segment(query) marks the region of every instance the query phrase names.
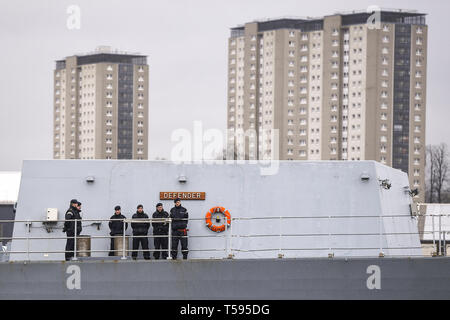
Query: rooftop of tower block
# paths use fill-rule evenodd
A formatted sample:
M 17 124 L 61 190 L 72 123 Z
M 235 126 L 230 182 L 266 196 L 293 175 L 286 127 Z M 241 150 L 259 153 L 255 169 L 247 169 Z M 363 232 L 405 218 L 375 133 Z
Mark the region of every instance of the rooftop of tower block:
M 257 23 L 259 32 L 281 29 L 297 29 L 305 32 L 319 30 L 323 30 L 323 22 L 325 17 L 304 17 L 300 18 L 290 17 L 279 17 L 281 18 L 259 19 L 252 22 Z M 384 22 L 400 24 L 409 24 L 426 25 L 426 13 L 420 13 L 416 11 L 397 9 L 380 9 L 381 22 Z M 367 23 L 370 16 L 375 12 L 369 10 L 367 11 L 337 12 L 328 16 L 333 16 L 338 15 L 342 16 L 342 26 Z M 238 26 L 231 28 L 231 36 L 234 37 L 242 36 L 245 29 L 245 25 L 238 25 Z
M 86 53 L 78 54 L 74 54 L 77 58 L 77 65 L 93 64 L 98 63 L 104 62 L 115 63 L 125 63 L 143 65 L 147 64 L 147 56 L 135 53 L 131 53 L 115 50 L 108 46 L 101 46 L 97 47 L 95 51 Z M 56 69 L 64 69 L 65 65 L 66 59 L 56 60 Z

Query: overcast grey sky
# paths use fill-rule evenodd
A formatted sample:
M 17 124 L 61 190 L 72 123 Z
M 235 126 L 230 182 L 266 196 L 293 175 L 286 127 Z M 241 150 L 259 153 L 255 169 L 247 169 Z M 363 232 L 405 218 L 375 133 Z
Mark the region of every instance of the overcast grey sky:
M 383 8 L 415 9 L 428 14 L 429 38 L 427 112 L 427 144 L 445 142 L 450 145 L 450 109 L 445 94 L 449 94 L 450 48 L 449 25 L 450 1 L 444 0 L 399 0 L 395 1 L 333 0 L 308 1 L 294 0 L 234 0 L 220 1 L 208 0 L 146 1 L 130 0 L 12 1 L 0 0 L 0 155 L 0 170 L 20 170 L 23 159 L 52 159 L 53 91 L 53 77 L 54 61 L 74 54 L 92 51 L 99 45 L 108 45 L 123 51 L 138 52 L 147 55 L 150 69 L 149 100 L 149 159 L 159 156 L 169 157 L 173 144 L 170 140 L 171 132 L 179 127 L 192 130 L 195 119 L 203 121 L 204 129 L 213 128 L 225 130 L 226 124 L 227 62 L 227 41 L 230 27 L 257 19 L 285 16 L 320 16 L 329 15 L 337 11 L 364 10 L 370 5 L 377 5 Z M 66 28 L 67 7 L 73 4 L 81 7 L 81 29 L 71 30 Z

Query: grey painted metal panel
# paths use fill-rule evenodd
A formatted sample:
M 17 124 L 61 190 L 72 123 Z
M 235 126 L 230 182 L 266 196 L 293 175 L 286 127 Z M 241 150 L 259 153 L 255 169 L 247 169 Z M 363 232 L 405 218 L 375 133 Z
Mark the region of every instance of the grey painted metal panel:
M 14 209 L 14 204 L 12 204 L 4 205 L 0 204 L 0 220 L 14 220 L 15 216 Z M 14 223 L 5 222 L 1 222 L 0 225 L 0 238 L 8 238 L 12 237 L 13 231 Z M 10 240 L 8 239 L 0 239 L 0 244 L 6 245 Z
M 8 263 L 0 263 L 0 299 L 192 299 L 254 299 L 258 300 L 271 299 L 450 299 L 450 258 L 425 258 L 405 259 L 379 258 L 357 259 L 266 259 L 161 261 L 87 261 L 75 263 L 54 262 Z M 72 271 L 73 266 L 78 266 L 80 273 L 80 289 L 68 289 L 67 282 L 71 283 Z M 373 276 L 370 268 L 379 268 L 379 289 L 369 289 L 367 283 L 373 283 L 369 278 Z
M 47 208 L 59 208 L 59 218 L 63 219 L 70 200 L 76 198 L 83 203 L 83 219 L 110 219 L 115 205 L 121 205 L 123 213 L 129 218 L 135 212 L 137 204 L 142 203 L 147 213 L 152 213 L 159 198 L 159 191 L 206 191 L 206 201 L 183 201 L 183 205 L 188 209 L 190 236 L 212 236 L 208 238 L 189 238 L 190 258 L 223 258 L 228 256 L 224 235 L 232 233 L 233 237 L 230 247 L 236 258 L 249 259 L 273 258 L 281 252 L 287 258 L 312 257 L 327 257 L 331 247 L 335 256 L 378 256 L 381 250 L 388 255 L 422 255 L 416 222 L 410 215 L 411 198 L 405 190 L 409 185 L 407 174 L 372 161 L 345 162 L 333 161 L 280 161 L 273 175 L 263 175 L 259 164 L 229 162 L 222 164 L 207 164 L 203 163 L 177 164 L 172 162 L 150 161 L 91 160 L 54 160 L 50 161 L 24 161 L 23 171 L 16 220 L 44 220 Z M 288 217 L 296 219 L 276 220 L 233 220 L 232 229 L 217 236 L 205 226 L 204 217 L 209 208 L 220 205 L 228 209 L 233 218 Z M 65 237 L 60 228 L 48 233 L 40 223 L 34 223 L 29 233 L 25 223 L 16 222 L 14 229 L 14 237 Z M 64 251 L 65 239 L 30 241 L 30 251 Z M 103 222 L 99 230 L 86 221 L 82 233 L 94 236 L 104 236 L 109 234 L 107 222 Z M 63 260 L 63 253 L 47 254 L 37 253 L 29 255 L 31 260 Z M 109 239 L 94 239 L 91 250 L 109 250 Z M 13 240 L 12 251 L 27 251 L 27 240 Z M 280 230 L 284 234 L 296 235 L 337 233 L 346 234 L 342 236 L 292 236 L 279 238 Z M 388 179 L 393 186 L 388 190 L 380 187 L 379 179 Z M 28 260 L 27 254 L 11 254 L 11 261 Z M 180 184 L 177 179 L 181 174 L 187 177 L 187 183 Z M 173 201 L 162 201 L 166 210 L 173 206 Z M 92 257 L 103 257 L 106 253 L 93 252 Z M 96 178 L 92 184 L 85 181 L 88 176 Z M 381 232 L 397 233 L 389 236 L 379 236 Z M 331 220 L 324 218 L 329 216 L 347 217 Z M 247 237 L 260 234 L 271 235 L 268 237 Z M 361 181 L 362 174 L 370 177 L 368 181 Z M 401 215 L 395 218 L 382 217 L 387 215 Z M 247 251 L 261 249 L 270 251 Z M 207 249 L 219 251 L 198 251 Z

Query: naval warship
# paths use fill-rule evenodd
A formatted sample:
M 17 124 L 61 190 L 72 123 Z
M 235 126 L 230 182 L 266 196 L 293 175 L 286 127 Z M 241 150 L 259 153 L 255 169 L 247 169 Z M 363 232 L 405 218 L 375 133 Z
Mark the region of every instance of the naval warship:
M 1 221 L 13 224 L 11 237 L 0 264 L 0 299 L 93 299 L 217 300 L 338 299 L 450 299 L 450 260 L 446 257 L 425 255 L 421 243 L 419 221 L 406 173 L 372 161 L 274 161 L 269 164 L 249 161 L 236 161 L 177 163 L 161 161 L 89 160 L 44 160 L 40 161 L 24 161 L 14 221 Z M 130 229 L 119 241 L 116 256 L 108 257 L 110 240 L 108 222 L 115 206 L 120 205 L 125 216 L 130 219 L 138 204 L 143 204 L 145 212 L 151 216 L 157 202 L 162 202 L 166 211 L 173 207 L 173 197 L 180 197 L 189 214 L 188 230 L 189 254 L 187 260 L 170 259 L 160 260 L 132 260 L 129 253 Z M 64 260 L 66 235 L 62 230 L 64 215 L 73 197 L 82 202 L 83 233 L 76 239 L 75 256 L 70 262 Z M 153 243 L 150 229 L 149 244 Z

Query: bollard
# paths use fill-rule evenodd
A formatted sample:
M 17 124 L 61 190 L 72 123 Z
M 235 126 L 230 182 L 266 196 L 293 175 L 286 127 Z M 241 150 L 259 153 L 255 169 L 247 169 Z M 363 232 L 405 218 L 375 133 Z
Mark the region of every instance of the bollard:
M 123 235 L 122 236 L 118 236 L 114 237 L 114 248 L 115 248 L 114 252 L 114 256 L 121 256 L 121 260 L 126 259 L 126 257 L 129 253 L 129 244 L 128 237 L 127 237 Z
M 77 248 L 77 256 L 80 257 L 90 257 L 91 255 L 91 237 L 88 235 L 79 235 L 79 237 L 77 239 L 76 250 Z

